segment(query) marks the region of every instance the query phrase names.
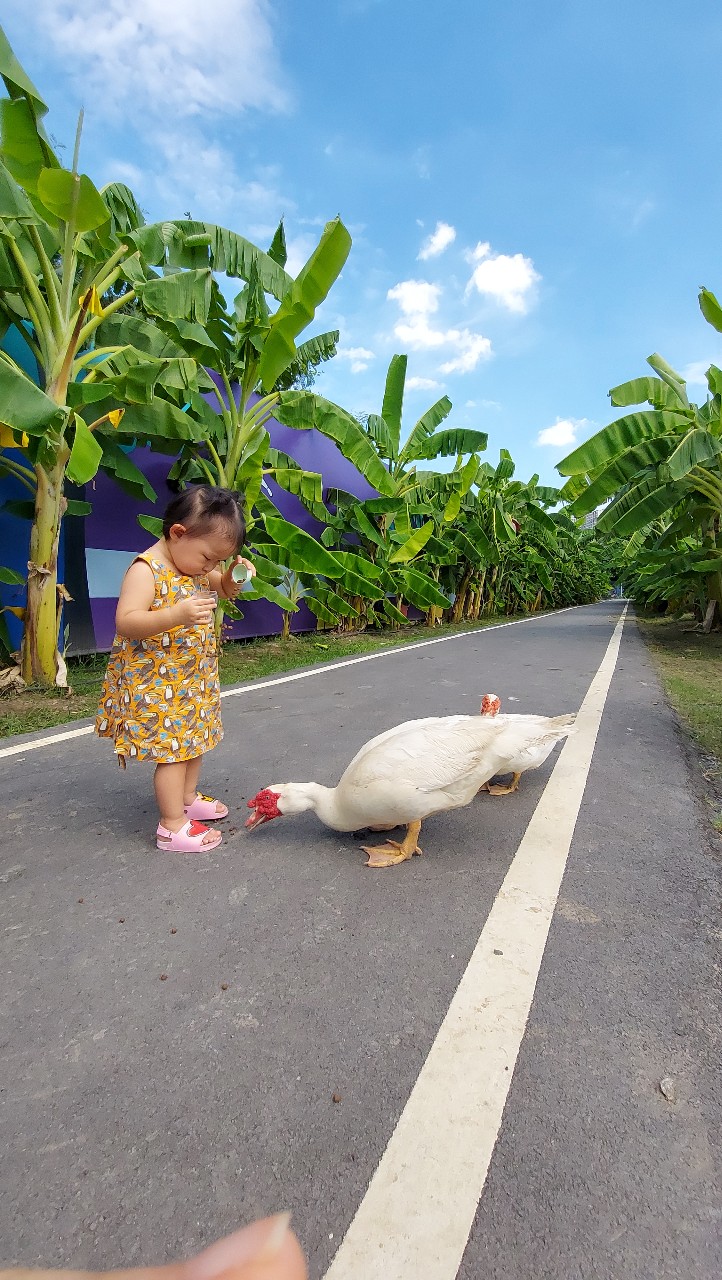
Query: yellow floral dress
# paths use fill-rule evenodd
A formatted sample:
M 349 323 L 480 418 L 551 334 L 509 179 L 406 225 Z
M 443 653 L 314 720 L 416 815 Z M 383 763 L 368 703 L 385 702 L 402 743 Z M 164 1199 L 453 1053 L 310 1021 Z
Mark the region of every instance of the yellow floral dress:
M 112 738 L 121 766 L 128 760 L 151 760 L 157 763 L 172 763 L 190 760 L 214 748 L 223 737 L 215 634 L 212 625 L 181 626 L 139 641 L 116 635 L 108 666 L 95 726 L 96 734 Z M 137 557 L 150 565 L 155 579 L 155 596 L 151 608 L 161 610 L 176 604 L 199 587 L 209 589 L 208 577 L 184 577 L 146 554 Z

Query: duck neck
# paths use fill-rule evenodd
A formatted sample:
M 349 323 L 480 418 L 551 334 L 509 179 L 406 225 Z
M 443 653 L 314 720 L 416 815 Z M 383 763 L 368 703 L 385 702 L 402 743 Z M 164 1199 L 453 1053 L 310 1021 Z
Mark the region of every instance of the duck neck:
M 308 801 L 308 807 L 312 808 L 323 823 L 334 827 L 336 818 L 336 788 L 330 788 L 317 783 L 306 783 L 303 788 Z

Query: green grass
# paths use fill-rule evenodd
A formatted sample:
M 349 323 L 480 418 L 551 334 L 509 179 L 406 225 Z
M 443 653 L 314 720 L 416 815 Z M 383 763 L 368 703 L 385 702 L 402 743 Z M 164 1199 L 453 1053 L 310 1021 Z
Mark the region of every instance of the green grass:
M 722 762 L 722 631 L 706 635 L 693 632 L 694 623 L 690 620 L 681 622 L 664 618 L 640 615 L 638 623 L 656 665 L 668 697 L 696 742 L 704 753 Z
M 219 665 L 222 686 L 232 685 L 352 656 L 403 645 L 412 645 L 426 639 L 472 630 L 511 619 L 497 618 L 455 625 L 448 624 L 430 630 L 423 626 L 401 631 L 374 631 L 353 635 L 320 632 L 291 637 L 287 642 L 274 638 L 229 643 L 224 646 Z M 25 690 L 21 693 L 0 698 L 0 738 L 40 730 L 95 715 L 107 661 L 106 654 L 68 661 L 68 678 L 73 692 Z

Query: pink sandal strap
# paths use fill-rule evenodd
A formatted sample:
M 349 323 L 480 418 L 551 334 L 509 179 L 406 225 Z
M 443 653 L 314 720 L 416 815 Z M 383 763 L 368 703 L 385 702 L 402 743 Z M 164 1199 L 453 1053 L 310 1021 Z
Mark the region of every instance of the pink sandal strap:
M 208 852 L 216 848 L 222 841 L 222 836 L 201 823 L 190 819 L 178 832 L 173 833 L 159 824 L 156 832 L 157 848 L 167 851 L 190 853 L 201 853 Z M 204 842 L 204 837 L 210 833 L 213 839 Z
M 213 798 L 199 793 L 190 806 L 184 806 L 184 812 L 189 819 L 204 821 L 220 820 L 228 816 L 229 811 L 227 807 Z M 220 810 L 217 808 L 220 803 Z

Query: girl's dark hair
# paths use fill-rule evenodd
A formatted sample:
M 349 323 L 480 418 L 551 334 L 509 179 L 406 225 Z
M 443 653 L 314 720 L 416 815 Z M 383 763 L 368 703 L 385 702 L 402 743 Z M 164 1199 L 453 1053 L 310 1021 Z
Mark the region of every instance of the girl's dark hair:
M 199 536 L 213 527 L 220 525 L 228 532 L 229 540 L 234 540 L 237 550 L 243 545 L 246 533 L 242 495 L 223 488 L 205 485 L 193 485 L 183 490 L 168 505 L 163 516 L 163 537 L 168 538 L 172 527 L 177 524 L 183 525 L 188 533 Z

